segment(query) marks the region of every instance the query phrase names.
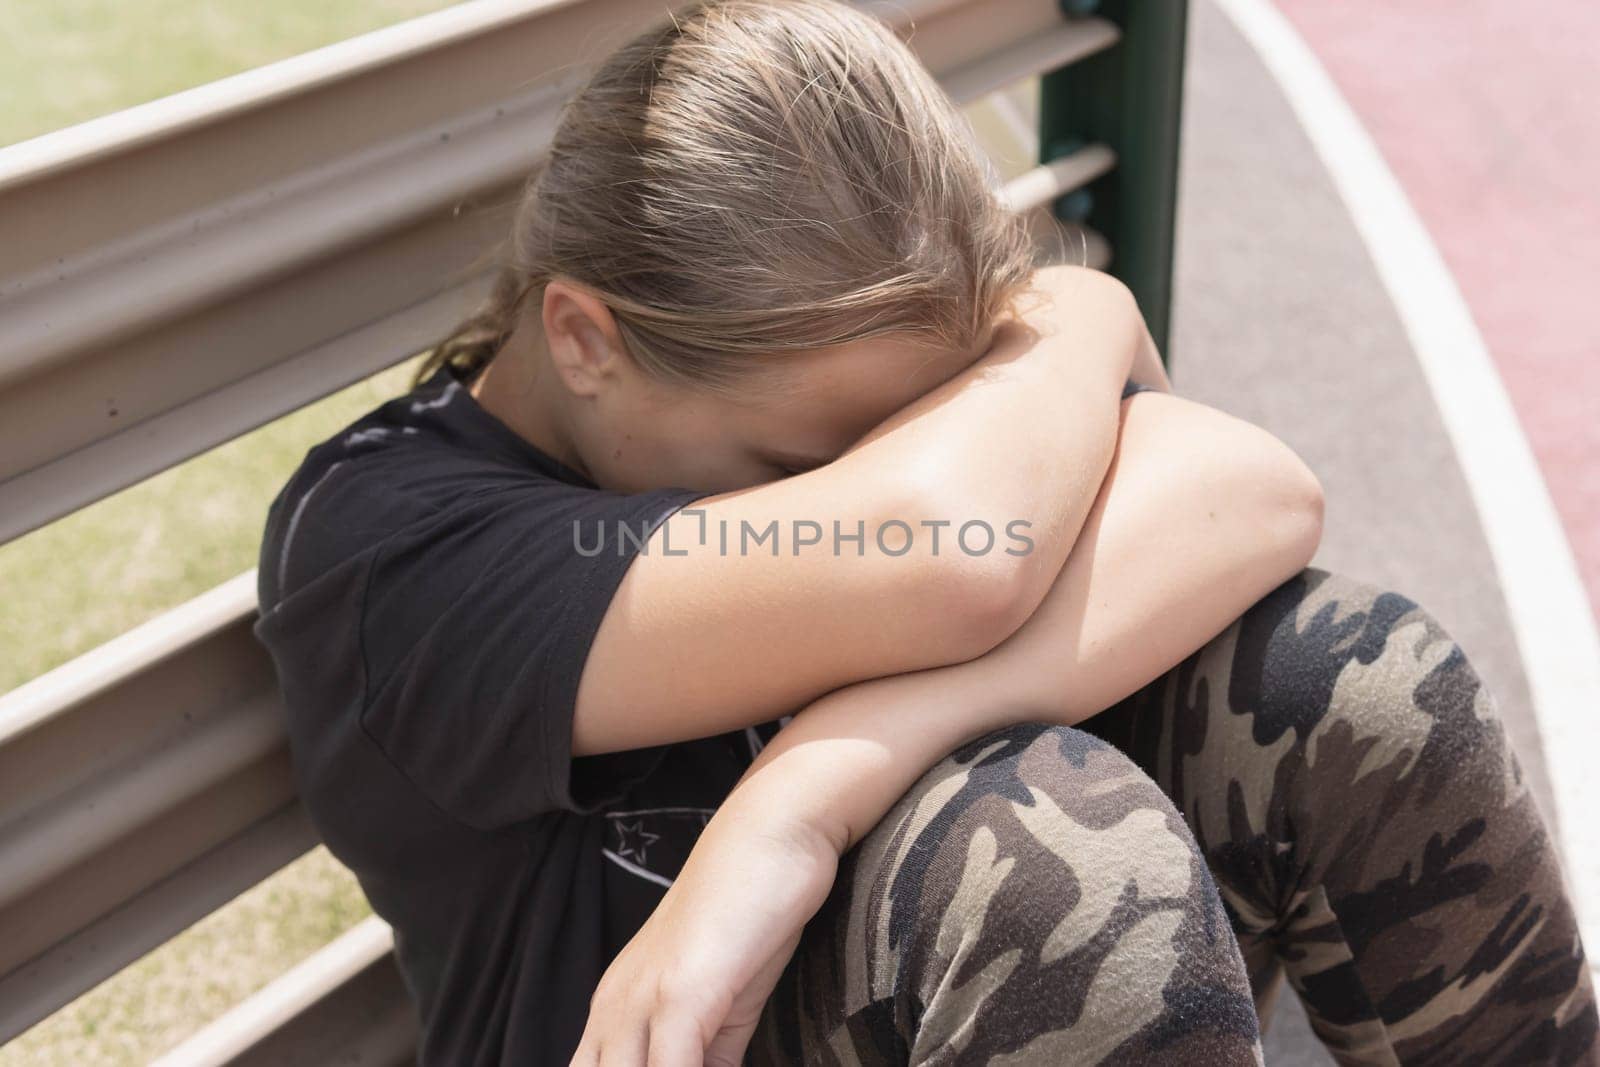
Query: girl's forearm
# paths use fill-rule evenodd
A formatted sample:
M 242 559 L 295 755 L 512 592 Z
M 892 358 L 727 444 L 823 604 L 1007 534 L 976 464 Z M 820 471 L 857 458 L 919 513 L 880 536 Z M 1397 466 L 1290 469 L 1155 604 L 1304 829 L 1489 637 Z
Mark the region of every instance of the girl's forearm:
M 1021 720 L 1074 723 L 1126 697 L 1199 648 L 1254 602 L 1309 563 L 1321 535 L 1321 487 L 1293 452 L 1254 426 L 1179 397 L 1136 398 L 1125 401 L 1121 439 L 1111 471 L 1091 510 L 1080 541 L 1036 614 L 1001 647 L 966 663 L 870 680 L 834 691 L 802 710 L 759 755 L 708 826 L 701 843 L 710 853 L 754 828 L 816 835 L 841 851 L 859 839 L 927 769 L 960 744 Z
M 1119 394 L 1144 327 L 1127 287 L 1097 272 L 1044 269 L 1037 280 L 1048 310 L 1003 323 L 1002 336 L 975 363 L 886 419 L 834 461 L 802 474 L 710 496 L 672 514 L 633 559 L 604 616 L 585 661 L 573 712 L 573 752 L 592 754 L 708 736 L 775 718 L 846 684 L 975 659 L 1007 638 L 1031 615 L 1062 566 L 1102 480 L 1116 441 Z M 650 717 L 635 714 L 642 701 L 653 707 Z M 759 538 L 747 552 L 746 530 Z
M 630 563 L 590 647 L 577 693 L 573 721 L 574 753 L 593 754 L 709 736 L 775 718 L 849 683 L 974 659 L 1012 635 L 1037 608 L 1076 538 L 1115 449 L 1119 394 L 1145 325 L 1126 287 L 1096 271 L 1039 271 L 1048 310 L 1015 324 L 976 363 L 895 413 L 830 464 L 791 477 L 709 497 L 671 515 Z M 770 549 L 744 550 L 744 530 L 772 532 Z M 655 710 L 649 717 L 635 714 L 642 701 Z
M 961 744 L 1013 722 L 1050 719 L 1059 709 L 1028 702 L 993 670 L 987 656 L 966 663 L 879 678 L 838 689 L 807 706 L 764 748 L 706 827 L 695 850 L 719 848 L 718 840 L 733 844 L 745 833 L 777 831 L 817 836 L 838 856 L 874 826 L 922 773 Z

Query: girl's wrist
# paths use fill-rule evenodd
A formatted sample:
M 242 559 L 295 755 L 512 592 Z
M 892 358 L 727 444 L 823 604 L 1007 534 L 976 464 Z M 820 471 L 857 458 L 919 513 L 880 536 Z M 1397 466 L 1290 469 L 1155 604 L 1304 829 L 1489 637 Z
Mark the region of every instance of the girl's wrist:
M 805 822 L 781 812 L 755 813 L 723 805 L 707 824 L 657 912 L 662 915 L 675 914 L 703 933 L 726 923 L 731 913 L 747 917 L 762 912 L 769 935 L 779 941 L 799 931 L 821 906 L 832 887 L 838 869 L 840 854 L 826 836 Z
M 816 818 L 815 806 L 802 804 L 781 806 L 756 795 L 754 790 L 747 788 L 741 795 L 737 791 L 722 803 L 702 831 L 688 862 L 693 862 L 697 851 L 708 862 L 718 854 L 735 855 L 748 850 L 753 841 L 760 842 L 762 851 L 787 858 L 796 864 L 833 867 L 845 850 L 843 838 L 836 827 L 824 818 Z
M 711 822 L 732 837 L 757 832 L 781 838 L 797 851 L 838 857 L 864 837 L 920 775 L 961 744 L 1013 722 L 1039 718 L 1044 710 L 1032 693 L 1023 694 L 1022 679 L 1006 678 L 985 657 L 963 664 L 871 679 L 830 692 L 801 711 L 767 746 L 738 783 Z

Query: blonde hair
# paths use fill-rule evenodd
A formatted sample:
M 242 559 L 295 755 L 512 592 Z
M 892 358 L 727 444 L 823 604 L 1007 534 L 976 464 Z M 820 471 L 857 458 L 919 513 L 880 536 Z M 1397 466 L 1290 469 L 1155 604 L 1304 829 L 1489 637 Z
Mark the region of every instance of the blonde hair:
M 445 364 L 469 373 L 491 360 L 515 326 L 522 307 L 557 274 L 582 285 L 609 306 L 631 358 L 658 379 L 724 392 L 734 392 L 759 359 L 896 332 L 914 334 L 916 342 L 971 351 L 1032 282 L 1036 252 L 1026 223 L 998 200 L 994 170 L 965 117 L 889 25 L 839 0 L 702 0 L 678 11 L 610 54 L 563 107 L 547 160 L 528 182 L 499 257 L 499 274 L 486 302 L 431 350 L 416 374 L 419 383 Z

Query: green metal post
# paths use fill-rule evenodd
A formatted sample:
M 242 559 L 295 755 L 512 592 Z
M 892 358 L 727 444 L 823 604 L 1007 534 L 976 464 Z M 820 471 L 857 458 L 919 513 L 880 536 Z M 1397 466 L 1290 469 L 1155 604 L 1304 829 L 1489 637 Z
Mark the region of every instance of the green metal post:
M 1117 167 L 1082 191 L 1060 197 L 1052 207 L 1058 218 L 1084 222 L 1107 237 L 1113 249 L 1110 270 L 1133 290 L 1153 336 L 1170 369 L 1168 342 L 1172 289 L 1172 267 L 1187 2 L 1178 0 L 1059 0 L 1065 18 L 1092 13 L 1118 24 L 1123 35 L 1115 46 L 1076 64 L 1043 75 L 1040 80 L 1040 162 L 1046 162 L 1089 142 L 1107 143 L 1118 155 Z

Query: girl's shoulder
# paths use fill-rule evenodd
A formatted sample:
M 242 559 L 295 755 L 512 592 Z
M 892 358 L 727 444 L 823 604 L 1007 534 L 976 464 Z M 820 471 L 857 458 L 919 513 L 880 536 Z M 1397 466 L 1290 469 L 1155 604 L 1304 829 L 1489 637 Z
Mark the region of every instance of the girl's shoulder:
M 672 510 L 703 494 L 676 488 L 629 494 L 600 488 L 532 446 L 480 406 L 446 367 L 423 384 L 379 405 L 311 448 L 270 506 L 260 547 L 258 589 L 261 612 L 271 613 L 300 590 L 319 585 L 296 616 L 323 617 L 331 604 L 384 604 L 389 617 L 403 610 L 419 620 L 466 588 L 490 586 L 569 603 L 574 593 L 601 598 L 615 585 L 638 543 Z
M 308 581 L 377 550 L 395 538 L 448 538 L 451 529 L 512 506 L 525 517 L 601 491 L 583 484 L 581 476 L 532 447 L 478 406 L 446 367 L 422 384 L 378 405 L 311 447 L 271 502 L 260 546 L 263 609 Z M 539 523 L 528 531 L 537 537 Z

